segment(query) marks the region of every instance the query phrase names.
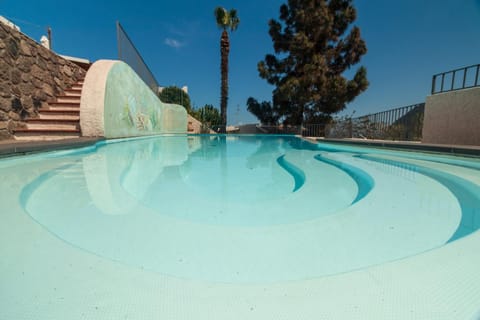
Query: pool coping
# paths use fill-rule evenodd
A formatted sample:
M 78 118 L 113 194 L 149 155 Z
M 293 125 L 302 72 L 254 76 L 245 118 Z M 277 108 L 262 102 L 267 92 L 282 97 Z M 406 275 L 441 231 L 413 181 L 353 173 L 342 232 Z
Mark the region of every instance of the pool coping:
M 300 137 L 312 142 L 318 142 L 347 145 L 377 147 L 396 150 L 429 152 L 473 157 L 480 157 L 480 146 L 466 145 L 427 144 L 414 141 L 400 141 L 378 140 L 358 139 L 352 138 L 336 139 L 313 137 Z M 107 140 L 102 137 L 80 137 L 80 138 L 38 141 L 26 141 L 6 140 L 0 141 L 0 158 L 41 152 L 63 150 L 73 148 L 80 148 L 94 145 L 99 142 Z
M 43 152 L 63 150 L 74 148 L 79 148 L 92 146 L 101 141 L 105 140 L 104 138 L 94 137 L 82 137 L 80 138 L 38 141 L 24 141 L 8 140 L 0 141 L 0 158 Z
M 420 152 L 427 152 L 447 154 L 462 156 L 476 157 L 480 157 L 480 146 L 466 145 L 429 144 L 413 141 L 400 141 L 378 140 L 354 139 L 356 138 L 336 139 L 312 137 L 308 137 L 307 140 L 311 141 L 336 144 L 360 146 L 366 146 L 378 148 L 382 148 L 396 150 Z

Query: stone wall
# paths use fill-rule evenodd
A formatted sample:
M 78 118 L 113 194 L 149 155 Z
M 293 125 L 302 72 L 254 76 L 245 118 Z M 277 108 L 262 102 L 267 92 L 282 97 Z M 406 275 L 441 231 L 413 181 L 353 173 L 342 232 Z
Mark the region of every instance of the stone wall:
M 23 120 L 28 117 L 36 117 L 38 109 L 68 88 L 86 75 L 86 71 L 74 64 L 62 58 L 53 52 L 45 48 L 24 34 L 5 25 L 0 22 L 0 140 L 11 138 L 13 130 L 24 125 Z

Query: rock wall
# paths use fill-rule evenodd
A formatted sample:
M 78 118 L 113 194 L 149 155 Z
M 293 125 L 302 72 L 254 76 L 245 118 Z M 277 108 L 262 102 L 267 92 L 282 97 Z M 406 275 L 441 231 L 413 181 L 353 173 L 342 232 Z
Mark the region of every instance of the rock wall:
M 28 117 L 35 117 L 39 108 L 71 86 L 78 80 L 85 76 L 86 71 L 45 48 L 24 34 L 5 25 L 0 22 L 0 140 L 11 138 L 13 130 L 24 125 L 23 120 Z

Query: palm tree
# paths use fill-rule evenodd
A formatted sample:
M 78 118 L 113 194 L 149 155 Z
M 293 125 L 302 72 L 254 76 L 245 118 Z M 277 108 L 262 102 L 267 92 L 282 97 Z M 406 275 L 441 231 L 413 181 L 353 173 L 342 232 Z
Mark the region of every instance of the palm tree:
M 214 12 L 216 19 L 217 26 L 223 30 L 220 41 L 221 57 L 221 94 L 220 109 L 222 124 L 221 132 L 226 133 L 227 115 L 228 93 L 228 59 L 230 48 L 230 42 L 227 30 L 230 29 L 231 33 L 236 30 L 240 22 L 235 9 L 228 11 L 222 7 L 217 7 Z

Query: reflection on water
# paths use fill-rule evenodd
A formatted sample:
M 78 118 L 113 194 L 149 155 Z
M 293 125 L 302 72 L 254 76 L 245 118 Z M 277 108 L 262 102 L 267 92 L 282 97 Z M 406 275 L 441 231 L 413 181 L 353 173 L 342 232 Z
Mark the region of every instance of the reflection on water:
M 99 213 L 110 215 L 122 215 L 135 213 L 141 205 L 159 213 L 179 218 L 210 223 L 251 223 L 270 224 L 273 220 L 277 222 L 304 219 L 317 215 L 313 209 L 305 210 L 301 214 L 289 212 L 285 209 L 276 213 L 271 210 L 275 203 L 286 199 L 304 185 L 305 176 L 301 167 L 303 162 L 308 168 L 314 155 L 311 151 L 298 149 L 297 139 L 292 137 L 250 136 L 176 136 L 136 140 L 126 143 L 113 143 L 101 147 L 95 152 L 80 154 L 75 157 L 76 164 L 67 169 L 59 169 L 47 177 L 40 177 L 34 186 L 42 190 L 36 193 L 46 197 L 51 184 L 64 187 L 64 198 L 78 201 L 80 193 L 88 193 L 82 197 L 97 208 Z M 340 192 L 327 186 L 333 178 L 314 181 L 320 190 L 327 190 L 321 195 L 327 202 L 321 206 L 325 213 L 349 204 L 354 197 L 355 189 Z M 277 160 L 287 158 L 296 159 L 297 164 L 290 164 L 287 159 L 282 167 Z M 340 169 L 329 174 L 340 175 L 341 180 L 346 176 Z M 294 175 L 287 168 L 297 168 Z M 298 183 L 297 176 L 302 176 L 302 184 Z
M 58 169 L 37 181 L 36 186 L 51 179 L 56 180 L 56 185 L 63 185 L 69 193 L 77 195 L 80 190 L 86 191 L 93 204 L 104 214 L 114 215 L 131 213 L 132 208 L 139 202 L 155 207 L 159 201 L 186 196 L 190 192 L 213 199 L 222 195 L 226 198 L 225 202 L 231 201 L 258 200 L 265 197 L 265 193 L 261 190 L 269 187 L 274 195 L 276 190 L 282 194 L 290 189 L 294 182 L 276 163 L 276 158 L 285 152 L 283 138 L 273 143 L 264 137 L 244 137 L 240 140 L 234 137 L 218 136 L 171 136 L 158 139 L 143 139 L 127 143 L 113 143 L 99 148 L 96 152 L 77 155 L 75 164 L 64 169 L 60 164 Z M 279 189 L 278 184 L 286 186 Z
M 109 144 L 94 151 L 47 159 L 51 167 L 26 185 L 20 202 L 31 217 L 62 240 L 103 257 L 138 267 L 176 276 L 217 281 L 256 282 L 302 279 L 352 270 L 408 256 L 443 245 L 455 231 L 460 221 L 462 208 L 453 193 L 440 182 L 408 164 L 395 164 L 355 156 L 356 152 L 321 149 L 292 137 L 236 136 L 172 136 Z M 295 192 L 295 179 L 276 161 L 280 157 L 305 174 L 304 184 Z M 478 198 L 469 197 L 473 204 L 478 207 Z M 399 189 L 392 192 L 392 185 Z

